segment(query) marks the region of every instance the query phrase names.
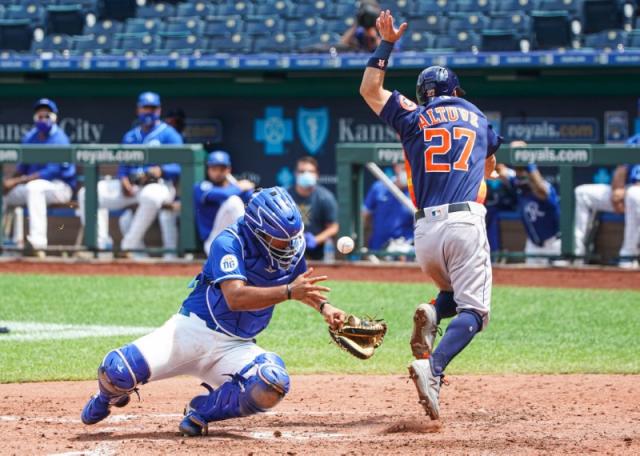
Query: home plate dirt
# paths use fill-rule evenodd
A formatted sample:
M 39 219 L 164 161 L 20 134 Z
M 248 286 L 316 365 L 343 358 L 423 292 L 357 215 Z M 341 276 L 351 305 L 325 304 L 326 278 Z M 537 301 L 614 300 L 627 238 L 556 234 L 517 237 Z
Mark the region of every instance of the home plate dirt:
M 177 432 L 183 406 L 194 394 L 203 392 L 195 379 L 184 377 L 141 386 L 141 402 L 134 397 L 129 407 L 114 410 L 112 415 L 98 425 L 84 427 L 79 420 L 80 409 L 96 387 L 96 382 L 57 382 L 0 385 L 0 455 L 36 455 L 45 454 L 82 455 L 218 454 L 233 455 L 372 455 L 385 454 L 404 455 L 445 454 L 449 455 L 580 454 L 640 454 L 640 375 L 570 375 L 450 376 L 450 386 L 444 386 L 441 395 L 442 421 L 434 422 L 425 417 L 408 376 L 363 376 L 307 375 L 292 377 L 292 392 L 274 411 L 263 415 L 212 423 L 209 436 L 202 438 L 185 438 Z

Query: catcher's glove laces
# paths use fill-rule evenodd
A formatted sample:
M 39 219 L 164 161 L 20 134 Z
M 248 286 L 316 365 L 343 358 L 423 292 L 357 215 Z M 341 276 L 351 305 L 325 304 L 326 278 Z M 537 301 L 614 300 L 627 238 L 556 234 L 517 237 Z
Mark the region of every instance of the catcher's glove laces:
M 344 323 L 340 328 L 336 329 L 329 327 L 329 333 L 332 339 L 338 346 L 352 355 L 360 359 L 367 359 L 373 356 L 376 350 L 383 342 L 387 330 L 387 326 L 385 321 L 381 319 L 374 319 L 369 317 L 359 318 L 353 315 L 349 315 Z

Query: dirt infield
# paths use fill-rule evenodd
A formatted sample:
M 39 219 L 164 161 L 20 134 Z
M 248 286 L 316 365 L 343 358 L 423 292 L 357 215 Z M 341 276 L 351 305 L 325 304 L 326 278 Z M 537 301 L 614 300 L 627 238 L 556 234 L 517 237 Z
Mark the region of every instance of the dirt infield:
M 617 268 L 600 268 L 594 267 L 572 268 L 534 268 L 504 266 L 493 268 L 493 285 L 508 285 L 542 287 L 626 289 L 640 289 L 640 270 L 624 270 Z M 54 261 L 30 260 L 0 260 L 0 273 L 27 273 L 107 275 L 191 276 L 198 273 L 202 266 L 202 262 L 167 263 L 161 262 L 120 261 L 108 262 L 103 261 L 87 262 L 52 260 Z M 372 265 L 367 263 L 338 263 L 334 265 L 320 264 L 314 265 L 318 274 L 326 274 L 333 280 L 356 280 L 398 282 L 428 282 L 429 280 L 415 264 Z
M 79 415 L 82 406 L 95 387 L 95 382 L 66 382 L 0 385 L 2 404 L 0 419 L 0 454 L 131 455 L 165 454 L 288 455 L 365 455 L 384 454 L 407 455 L 443 454 L 451 455 L 582 454 L 594 453 L 615 455 L 640 453 L 640 376 L 460 376 L 451 378 L 451 384 L 442 390 L 442 421 L 428 421 L 417 403 L 413 385 L 406 376 L 322 376 L 293 376 L 291 394 L 273 411 L 264 415 L 213 423 L 207 438 L 184 438 L 178 434 L 177 427 L 184 404 L 191 396 L 201 391 L 195 379 L 181 378 L 146 385 L 141 388 L 142 403 L 134 398 L 128 408 L 115 410 L 112 416 L 98 425 L 87 427 L 80 424 Z

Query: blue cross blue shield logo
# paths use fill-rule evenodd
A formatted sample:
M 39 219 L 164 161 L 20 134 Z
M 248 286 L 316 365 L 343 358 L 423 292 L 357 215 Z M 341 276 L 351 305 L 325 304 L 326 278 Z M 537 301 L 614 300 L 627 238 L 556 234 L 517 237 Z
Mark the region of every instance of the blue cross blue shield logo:
M 256 141 L 265 143 L 265 155 L 280 155 L 284 154 L 284 143 L 293 141 L 293 127 L 291 119 L 284 118 L 283 108 L 279 106 L 270 106 L 265 109 L 265 117 L 262 119 L 255 119 L 254 137 Z
M 306 150 L 312 155 L 317 154 L 326 141 L 329 129 L 329 115 L 328 108 L 317 108 L 313 109 L 303 108 L 299 108 L 297 115 L 297 127 L 301 141 Z

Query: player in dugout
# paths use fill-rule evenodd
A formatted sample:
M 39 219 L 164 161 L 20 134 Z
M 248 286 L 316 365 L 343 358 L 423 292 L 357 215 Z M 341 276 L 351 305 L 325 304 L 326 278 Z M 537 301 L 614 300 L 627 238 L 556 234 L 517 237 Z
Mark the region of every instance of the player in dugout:
M 244 213 L 245 205 L 249 200 L 255 188 L 252 182 L 244 179 L 236 180 L 231 173 L 231 160 L 228 151 L 216 150 L 209 154 L 207 160 L 207 179 L 194 185 L 194 202 L 196 221 L 199 236 L 203 244 L 205 253 L 208 257 L 213 240 L 228 226 L 236 222 Z
M 30 245 L 29 254 L 40 257 L 45 256 L 45 251 L 48 245 L 47 230 L 47 206 L 53 204 L 65 204 L 71 200 L 76 184 L 76 166 L 71 163 L 62 163 L 36 164 L 18 163 L 14 176 L 3 180 L 3 203 L 5 211 L 8 206 L 26 206 L 29 212 L 29 232 L 27 239 Z M 33 127 L 22 139 L 23 144 L 58 146 L 70 145 L 69 138 L 57 124 L 59 113 L 56 103 L 49 99 L 43 97 L 34 104 Z

